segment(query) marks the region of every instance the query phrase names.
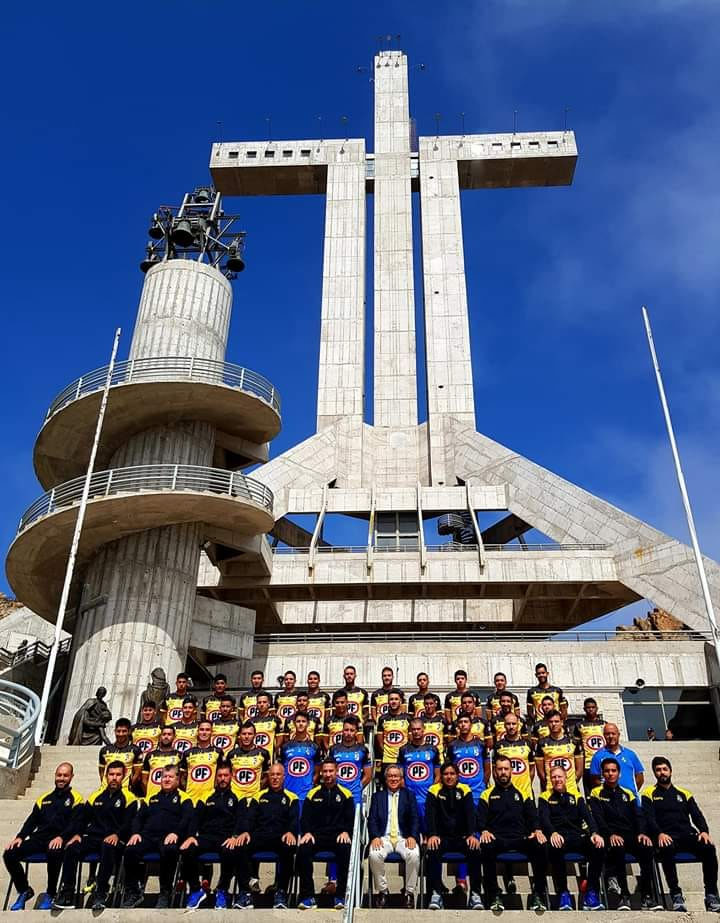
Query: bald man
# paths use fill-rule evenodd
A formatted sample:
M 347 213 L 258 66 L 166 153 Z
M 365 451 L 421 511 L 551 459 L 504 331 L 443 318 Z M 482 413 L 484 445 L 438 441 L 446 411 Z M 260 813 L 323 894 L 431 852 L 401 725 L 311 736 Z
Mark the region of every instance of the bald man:
M 608 721 L 603 728 L 603 735 L 605 739 L 605 746 L 596 752 L 590 764 L 589 771 L 593 787 L 602 784 L 601 773 L 602 761 L 609 756 L 616 759 L 620 767 L 620 775 L 619 784 L 630 791 L 637 797 L 644 784 L 644 767 L 637 754 L 631 749 L 620 745 L 620 734 L 618 726 Z
M 64 762 L 57 766 L 54 776 L 54 788 L 38 798 L 30 814 L 4 852 L 3 859 L 13 884 L 17 890 L 18 897 L 10 909 L 14 911 L 23 910 L 26 904 L 34 895 L 34 891 L 30 888 L 24 866 L 25 859 L 32 854 L 45 854 L 47 858 L 47 889 L 38 899 L 35 909 L 50 910 L 57 890 L 57 882 L 62 862 L 65 839 L 70 839 L 77 831 L 80 819 L 80 806 L 84 803 L 81 795 L 72 789 L 74 770 L 72 764 Z

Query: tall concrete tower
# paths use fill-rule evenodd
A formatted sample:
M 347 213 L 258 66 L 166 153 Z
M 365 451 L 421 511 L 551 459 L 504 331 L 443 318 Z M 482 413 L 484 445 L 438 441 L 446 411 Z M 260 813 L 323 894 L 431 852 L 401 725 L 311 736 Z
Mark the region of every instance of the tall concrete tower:
M 280 431 L 279 398 L 271 384 L 252 371 L 224 362 L 233 296 L 229 278 L 245 265 L 237 250 L 243 241 L 224 212 L 219 194 L 203 187 L 186 197 L 178 209 L 166 208 L 157 213 L 150 230 L 152 241 L 142 267 L 146 273 L 128 360 L 116 366 L 80 551 L 72 659 L 66 692 L 68 717 L 102 682 L 109 690 L 113 714 L 131 714 L 153 667 L 162 666 L 170 676 L 184 668 L 196 618 L 210 630 L 217 621 L 238 638 L 251 635 L 255 618 L 250 611 L 205 600 L 204 616 L 195 599 L 201 549 L 219 530 L 228 544 L 241 547 L 272 527 L 272 492 L 263 485 L 238 473 L 243 466 L 267 458 L 267 442 Z M 73 526 L 105 373 L 103 368 L 70 384 L 53 402 L 35 448 L 37 477 L 50 491 L 24 515 L 20 534 L 8 556 L 8 573 L 19 595 L 38 612 L 49 617 L 57 603 L 56 589 L 68 552 L 68 528 Z

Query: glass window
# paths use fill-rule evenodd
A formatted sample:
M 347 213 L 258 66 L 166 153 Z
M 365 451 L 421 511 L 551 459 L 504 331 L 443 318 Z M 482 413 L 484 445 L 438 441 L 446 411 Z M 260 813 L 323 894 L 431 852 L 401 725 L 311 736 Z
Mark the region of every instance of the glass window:
M 675 688 L 663 688 L 660 690 L 663 702 L 710 702 L 710 694 L 709 689 L 699 687 Z
M 660 701 L 658 688 L 645 686 L 640 688 L 632 686 L 623 690 L 622 697 L 623 702 L 637 704 L 641 702 L 647 702 L 654 703 Z
M 647 740 L 647 729 L 652 728 L 655 732 L 658 739 L 663 739 L 666 725 L 662 707 L 658 705 L 634 705 L 625 707 L 625 718 L 627 726 L 629 740 Z
M 713 707 L 709 704 L 698 705 L 694 704 L 666 704 L 664 708 L 665 716 L 665 727 L 672 731 L 674 739 L 686 740 L 695 739 L 703 739 L 707 740 L 718 739 L 718 729 L 717 718 Z

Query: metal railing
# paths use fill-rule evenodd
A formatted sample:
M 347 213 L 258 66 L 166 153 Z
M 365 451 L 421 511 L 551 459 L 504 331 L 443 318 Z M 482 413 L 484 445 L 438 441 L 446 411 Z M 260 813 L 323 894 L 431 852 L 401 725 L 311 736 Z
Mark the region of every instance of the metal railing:
M 343 923 L 352 923 L 354 912 L 361 899 L 362 877 L 362 865 L 364 857 L 366 838 L 366 825 L 365 816 L 360 803 L 355 808 L 354 821 L 345 898 L 345 905 L 343 915 Z
M 116 362 L 111 380 L 111 386 L 143 382 L 174 381 L 189 381 L 226 386 L 247 392 L 263 400 L 280 413 L 280 396 L 272 384 L 262 376 L 241 366 L 230 363 L 192 357 L 151 357 Z M 72 382 L 55 397 L 48 410 L 46 419 L 68 404 L 88 394 L 103 390 L 109 368 L 105 366 L 88 373 Z
M 94 473 L 91 478 L 89 500 L 113 495 L 163 491 L 182 491 L 205 492 L 250 501 L 272 512 L 273 504 L 273 493 L 265 485 L 240 473 L 220 469 L 190 465 L 165 465 L 159 464 L 106 470 Z M 41 517 L 72 506 L 80 501 L 85 481 L 85 477 L 79 477 L 62 484 L 43 494 L 25 511 L 20 521 L 19 533 Z
M 41 663 L 48 659 L 52 646 L 36 639 L 32 644 L 21 645 L 13 651 L 0 647 L 0 669 L 10 668 L 26 662 Z M 71 645 L 71 638 L 66 638 L 61 642 L 58 652 L 59 657 L 69 653 Z
M 484 545 L 485 552 L 562 552 L 585 551 L 605 551 L 609 547 L 604 544 L 576 543 L 564 543 L 562 544 L 510 544 L 502 545 L 498 544 Z M 427 553 L 478 552 L 478 546 L 474 544 L 464 544 L 451 542 L 438 545 L 425 545 Z M 318 546 L 314 549 L 317 554 L 361 553 L 367 554 L 367 546 L 340 545 Z M 419 544 L 404 546 L 400 545 L 387 547 L 373 545 L 373 553 L 414 553 L 419 551 Z M 274 554 L 308 554 L 309 546 L 291 547 L 278 545 L 272 549 Z
M 17 768 L 33 755 L 35 744 L 35 730 L 40 711 L 40 701 L 37 695 L 26 687 L 4 680 L 0 680 L 0 767 L 9 768 Z
M 599 630 L 595 629 L 539 630 L 470 630 L 426 631 L 421 629 L 416 632 L 408 631 L 386 631 L 374 630 L 370 632 L 349 631 L 345 632 L 327 632 L 317 631 L 256 634 L 255 644 L 311 644 L 320 647 L 325 644 L 339 642 L 347 645 L 349 650 L 366 643 L 419 641 L 425 644 L 450 641 L 483 644 L 498 642 L 561 642 L 565 641 L 586 642 L 601 642 L 621 638 L 626 641 L 633 641 L 635 633 L 641 638 L 652 632 L 624 632 L 616 633 L 615 629 Z M 711 641 L 710 633 L 688 630 L 657 632 L 657 640 L 665 642 L 692 641 L 707 642 Z

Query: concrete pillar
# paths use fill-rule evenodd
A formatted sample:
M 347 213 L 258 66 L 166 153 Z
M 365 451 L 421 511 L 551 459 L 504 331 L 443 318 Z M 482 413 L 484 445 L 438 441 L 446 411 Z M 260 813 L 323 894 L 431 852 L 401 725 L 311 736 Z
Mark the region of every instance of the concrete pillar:
M 415 309 L 413 270 L 410 134 L 407 59 L 401 52 L 382 52 L 374 59 L 375 115 L 374 244 L 374 427 L 410 427 L 417 425 L 417 403 Z
M 73 636 L 73 660 L 67 688 L 63 733 L 65 734 L 77 708 L 100 684 L 108 688 L 108 702 L 114 717 L 135 716 L 139 694 L 148 681 L 152 669 L 161 665 L 171 679 L 184 666 L 195 603 L 202 525 L 192 523 L 149 530 L 119 539 L 103 547 L 89 567 L 86 580 L 91 597 L 106 596 L 106 601 L 78 617 Z M 217 270 L 194 261 L 174 260 L 150 270 L 146 276 L 129 358 L 184 356 L 224 360 L 233 294 L 229 283 Z M 215 429 L 202 421 L 183 421 L 137 433 L 113 455 L 111 468 L 156 464 L 189 464 L 210 466 L 213 458 Z

